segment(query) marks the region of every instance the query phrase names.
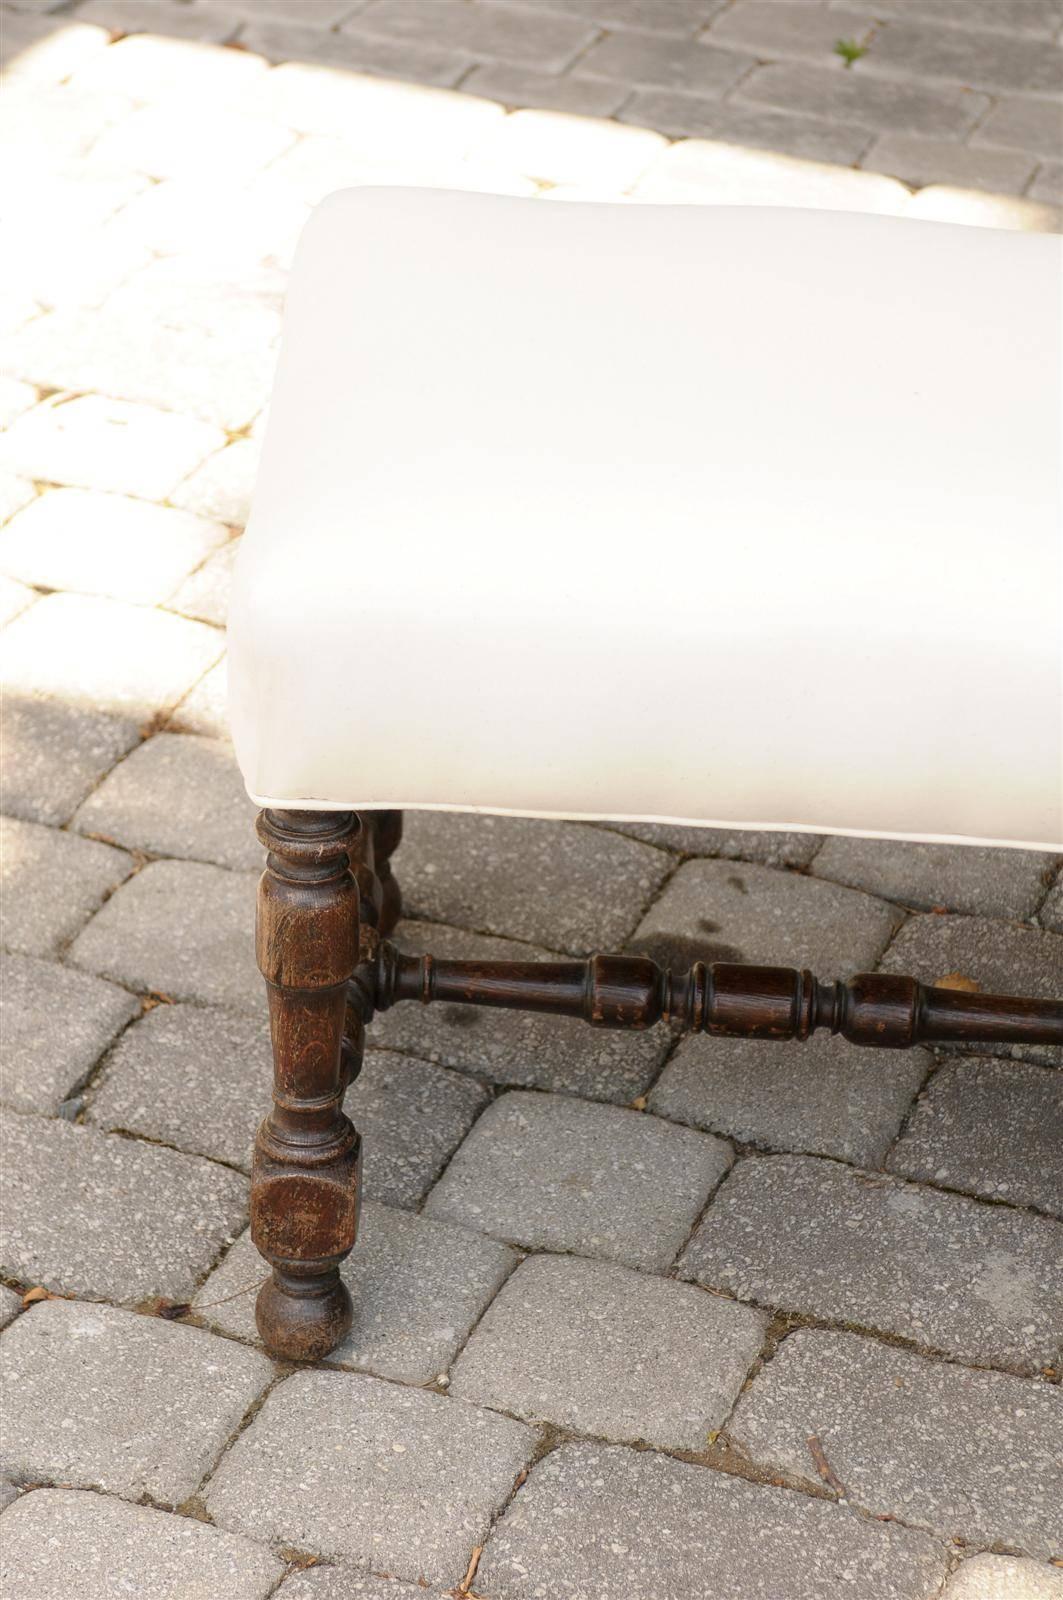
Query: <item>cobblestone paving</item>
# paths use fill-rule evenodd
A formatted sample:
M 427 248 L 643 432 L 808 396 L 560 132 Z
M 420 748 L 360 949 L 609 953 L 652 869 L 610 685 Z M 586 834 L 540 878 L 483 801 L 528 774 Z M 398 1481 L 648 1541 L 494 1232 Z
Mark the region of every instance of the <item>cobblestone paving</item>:
M 1051 1052 L 875 1052 L 595 1035 L 563 1020 L 440 1011 L 383 1018 L 350 1103 L 368 1150 L 364 1237 L 345 1269 L 359 1312 L 352 1335 L 318 1368 L 295 1372 L 264 1357 L 250 1313 L 263 1268 L 246 1235 L 249 1141 L 268 1094 L 269 1044 L 249 936 L 259 852 L 225 733 L 223 627 L 231 559 L 248 510 L 290 249 L 311 204 L 333 186 L 384 179 L 565 196 L 788 201 L 1050 229 L 1060 200 L 1059 8 L 1054 0 L 554 0 L 81 0 L 0 4 L 5 71 L 0 123 L 20 154 L 2 175 L 7 227 L 0 339 L 0 640 L 4 669 L 1 1360 L 8 1386 L 0 1448 L 0 1592 L 40 1600 L 150 1593 L 165 1600 L 437 1600 L 456 1592 L 508 1600 L 1052 1600 L 1063 1597 L 1063 1069 Z M 748 834 L 414 817 L 398 861 L 409 910 L 401 941 L 458 955 L 581 951 L 599 945 L 920 972 L 1041 994 L 1063 982 L 1063 864 L 1053 856 Z M 192 1303 L 179 1322 L 159 1318 L 160 1301 Z

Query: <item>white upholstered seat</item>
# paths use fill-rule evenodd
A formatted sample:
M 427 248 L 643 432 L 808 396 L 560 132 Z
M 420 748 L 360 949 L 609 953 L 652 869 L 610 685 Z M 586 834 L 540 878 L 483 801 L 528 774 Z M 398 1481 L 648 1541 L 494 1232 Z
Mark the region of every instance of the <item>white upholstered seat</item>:
M 231 723 L 246 785 L 260 804 L 297 808 L 431 807 L 598 818 L 634 818 L 1058 847 L 1063 839 L 1063 545 L 1060 528 L 1061 240 L 873 216 L 752 208 L 571 204 L 410 190 L 362 189 L 331 195 L 310 220 L 293 270 L 280 363 L 250 526 L 237 562 L 230 626 Z

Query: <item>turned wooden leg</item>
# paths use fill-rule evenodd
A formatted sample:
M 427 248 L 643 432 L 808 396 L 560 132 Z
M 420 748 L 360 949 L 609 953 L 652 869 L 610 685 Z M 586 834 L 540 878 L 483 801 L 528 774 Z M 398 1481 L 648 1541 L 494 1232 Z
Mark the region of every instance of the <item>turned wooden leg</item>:
M 350 867 L 358 845 L 358 821 L 352 813 L 265 811 L 258 818 L 258 832 L 269 853 L 258 893 L 257 960 L 267 984 L 274 1059 L 274 1105 L 257 1134 L 250 1205 L 252 1238 L 274 1272 L 259 1294 L 256 1310 L 259 1332 L 272 1355 L 309 1361 L 327 1354 L 351 1326 L 352 1304 L 338 1267 L 355 1242 L 359 1196 L 360 1139 L 340 1105 L 349 1070 L 342 1061 L 347 982 L 357 963 L 359 941 L 358 888 Z
M 391 857 L 401 841 L 403 828 L 403 814 L 400 810 L 376 811 L 370 814 L 375 836 L 375 871 L 381 885 L 382 901 L 379 926 L 381 934 L 386 937 L 392 932 L 401 915 L 402 903 L 400 887 L 391 869 Z

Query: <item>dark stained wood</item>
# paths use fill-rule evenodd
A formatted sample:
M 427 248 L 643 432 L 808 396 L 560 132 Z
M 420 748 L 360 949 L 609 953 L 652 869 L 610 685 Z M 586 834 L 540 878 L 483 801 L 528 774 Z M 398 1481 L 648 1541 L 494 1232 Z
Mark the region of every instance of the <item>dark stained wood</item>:
M 274 1105 L 257 1136 L 252 1180 L 251 1223 L 253 1241 L 273 1267 L 273 1277 L 259 1293 L 256 1314 L 259 1331 L 272 1355 L 308 1361 L 328 1353 L 349 1328 L 353 1314 L 350 1297 L 339 1277 L 339 1265 L 355 1243 L 359 1201 L 360 1139 L 341 1107 L 343 1091 L 360 1058 L 361 1038 L 347 1035 L 347 985 L 359 959 L 359 886 L 350 865 L 361 861 L 359 823 L 352 813 L 265 811 L 258 818 L 258 833 L 269 852 L 258 895 L 257 960 L 267 984 L 274 1059 Z
M 644 956 L 596 955 L 585 961 L 511 962 L 455 961 L 401 954 L 386 938 L 401 912 L 401 897 L 389 863 L 403 833 L 400 811 L 365 815 L 278 810 L 262 812 L 257 828 L 270 853 L 259 890 L 257 960 L 267 983 L 274 1056 L 274 1105 L 258 1133 L 252 1181 L 252 1237 L 274 1270 L 255 1308 L 259 1330 L 271 1354 L 291 1360 L 318 1360 L 337 1344 L 352 1323 L 352 1305 L 338 1269 L 357 1237 L 361 1141 L 342 1109 L 343 1092 L 360 1069 L 367 1025 L 374 1013 L 402 1001 L 445 1002 L 569 1015 L 601 1027 L 643 1029 L 665 1020 L 676 1029 L 755 1039 L 802 1040 L 821 1027 L 863 1046 L 902 1048 L 921 1043 L 1063 1043 L 1063 1000 L 1004 997 L 924 986 L 911 977 L 864 973 L 846 982 L 822 983 L 806 970 L 701 961 L 674 974 Z
M 391 858 L 401 842 L 403 827 L 403 813 L 399 810 L 384 810 L 367 814 L 366 820 L 371 822 L 375 838 L 375 869 L 381 885 L 381 908 L 379 926 L 381 934 L 386 936 L 392 932 L 402 913 L 401 890 L 391 868 Z
M 678 1029 L 735 1037 L 787 1040 L 804 1039 L 821 1027 L 866 1047 L 905 1048 L 919 1043 L 964 1042 L 1063 1044 L 1063 1001 L 974 994 L 926 986 L 907 976 L 861 974 L 847 982 L 821 983 L 809 971 L 755 965 L 695 963 L 688 971 L 674 974 L 645 957 L 597 955 L 584 962 L 485 962 L 440 960 L 430 956 L 406 956 L 384 941 L 377 954 L 375 1007 L 380 1011 L 401 1000 L 433 1001 L 546 1012 L 577 1017 L 599 1027 L 644 1029 L 664 1019 Z

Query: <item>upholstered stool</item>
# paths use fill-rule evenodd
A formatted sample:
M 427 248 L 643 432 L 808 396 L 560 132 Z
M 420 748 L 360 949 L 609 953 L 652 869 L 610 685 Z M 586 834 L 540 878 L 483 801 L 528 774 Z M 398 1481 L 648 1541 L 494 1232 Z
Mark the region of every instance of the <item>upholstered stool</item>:
M 275 1270 L 259 1299 L 259 1326 L 269 1348 L 285 1357 L 321 1356 L 343 1335 L 352 1314 L 338 1266 L 356 1240 L 359 1138 L 341 1107 L 374 1011 L 407 1000 L 535 1008 L 614 1027 L 673 1026 L 755 1038 L 802 1039 L 819 1026 L 867 1046 L 957 1040 L 1063 1043 L 1063 1002 L 984 996 L 873 974 L 835 985 L 792 970 L 716 963 L 668 974 L 644 958 L 597 955 L 584 963 L 467 963 L 401 956 L 386 940 L 400 909 L 390 865 L 406 807 L 792 830 L 1063 849 L 1063 552 L 1059 525 L 1061 240 L 878 217 L 753 208 L 567 204 L 410 190 L 364 189 L 332 195 L 310 221 L 291 277 L 284 341 L 251 522 L 237 562 L 230 625 L 231 718 L 238 756 L 269 855 L 260 895 L 258 950 L 274 1026 L 275 1105 L 258 1138 L 252 1202 L 253 1237 Z

